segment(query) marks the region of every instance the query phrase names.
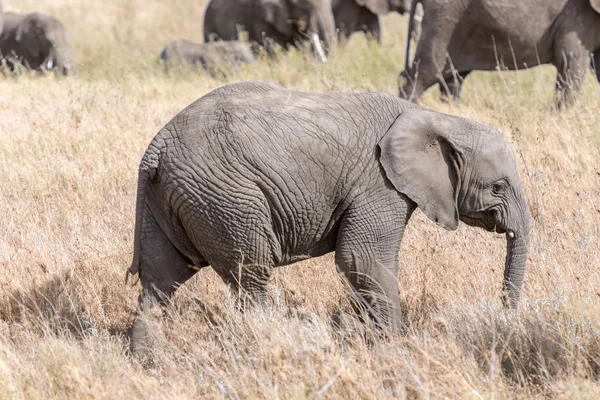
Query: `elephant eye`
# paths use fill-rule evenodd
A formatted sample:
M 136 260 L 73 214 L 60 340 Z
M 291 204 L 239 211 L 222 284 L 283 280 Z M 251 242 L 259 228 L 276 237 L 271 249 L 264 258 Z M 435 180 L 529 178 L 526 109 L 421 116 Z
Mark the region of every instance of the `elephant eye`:
M 502 193 L 505 191 L 505 187 L 504 183 L 499 182 L 492 185 L 492 192 L 497 194 Z

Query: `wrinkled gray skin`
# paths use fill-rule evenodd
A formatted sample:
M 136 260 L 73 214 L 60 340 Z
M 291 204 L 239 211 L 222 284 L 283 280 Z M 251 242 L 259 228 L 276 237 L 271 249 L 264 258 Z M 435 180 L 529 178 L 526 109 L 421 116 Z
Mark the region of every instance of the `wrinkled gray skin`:
M 204 43 L 198 43 L 183 39 L 179 39 L 172 42 L 161 51 L 160 58 L 168 67 L 174 67 L 184 65 L 200 65 L 204 70 L 208 70 L 216 68 L 223 64 L 231 66 L 242 63 L 247 63 L 251 64 L 255 63 L 255 58 L 250 45 L 246 43 L 237 41 L 224 41 Z
M 75 65 L 70 48 L 68 44 L 65 30 L 63 24 L 54 17 L 42 13 L 20 14 L 8 12 L 3 14 L 4 18 L 4 27 L 0 37 L 0 52 L 4 60 L 12 70 L 16 66 L 11 62 L 17 57 L 25 67 L 34 70 L 55 70 L 64 75 L 75 74 Z
M 263 46 L 272 54 L 272 48 L 269 44 L 269 40 L 285 48 L 309 40 L 314 52 L 324 63 L 331 48 L 335 34 L 335 26 L 331 6 L 331 0 L 211 0 L 206 8 L 204 16 L 204 41 L 210 41 L 215 39 L 228 40 L 237 40 L 239 36 L 238 27 L 248 32 L 248 40 Z
M 143 355 L 151 338 L 147 322 L 151 305 L 165 302 L 176 289 L 200 269 L 210 265 L 229 284 L 253 303 L 263 304 L 267 301 L 266 287 L 273 268 L 335 251 L 335 263 L 348 279 L 359 310 L 366 310 L 376 327 L 394 329 L 401 326 L 397 274 L 398 255 L 405 226 L 417 206 L 431 219 L 447 229 L 456 230 L 460 221 L 507 235 L 507 252 L 504 277 L 508 305 L 517 306 L 527 258 L 530 215 L 522 184 L 511 152 L 499 131 L 473 121 L 430 111 L 385 92 L 344 94 L 338 93 L 317 94 L 298 92 L 266 82 L 245 82 L 221 87 L 189 105 L 159 131 L 144 154 L 139 169 L 134 252 L 130 274 L 139 274 L 141 285 L 138 312 L 131 331 L 132 351 Z
M 347 39 L 355 32 L 362 32 L 380 42 L 381 34 L 381 26 L 379 16 L 387 14 L 394 11 L 403 14 L 410 10 L 411 0 L 333 0 L 332 4 L 332 8 L 339 37 Z
M 437 83 L 444 87 L 443 94 L 459 97 L 462 81 L 472 70 L 494 70 L 499 66 L 512 70 L 529 68 L 542 64 L 553 64 L 558 70 L 556 87 L 560 95 L 559 105 L 571 103 L 576 96 L 590 64 L 590 52 L 596 56 L 600 48 L 600 0 L 532 0 L 526 1 L 500 0 L 451 0 L 423 0 L 424 15 L 422 31 L 413 61 L 409 63 L 410 42 L 407 42 L 405 69 L 400 76 L 406 81 L 400 89 L 400 97 L 417 100 L 428 88 Z

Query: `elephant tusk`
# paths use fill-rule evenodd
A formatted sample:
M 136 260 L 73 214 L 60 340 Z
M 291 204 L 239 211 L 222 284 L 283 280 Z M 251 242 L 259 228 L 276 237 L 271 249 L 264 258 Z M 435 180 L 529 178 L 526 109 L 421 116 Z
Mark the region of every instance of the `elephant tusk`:
M 514 231 L 510 230 L 507 231 L 507 236 L 510 238 L 514 238 L 515 236 L 515 235 Z
M 52 70 L 54 65 L 54 63 L 52 59 L 50 59 L 47 61 L 46 68 L 48 70 Z
M 314 46 L 315 47 L 315 51 L 319 57 L 322 63 L 326 63 L 327 62 L 327 58 L 321 44 L 320 39 L 318 34 L 314 33 L 311 38 Z

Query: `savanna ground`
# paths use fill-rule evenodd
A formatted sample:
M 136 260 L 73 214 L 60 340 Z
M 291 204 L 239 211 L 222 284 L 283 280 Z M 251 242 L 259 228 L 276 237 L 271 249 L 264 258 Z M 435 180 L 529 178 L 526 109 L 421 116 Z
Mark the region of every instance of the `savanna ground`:
M 169 75 L 155 65 L 162 46 L 179 37 L 201 41 L 202 1 L 114 0 L 101 1 L 7 0 L 6 10 L 49 12 L 65 22 L 80 74 L 74 78 L 0 75 L 0 398 L 516 398 L 600 398 L 600 164 L 600 89 L 590 73 L 578 104 L 558 113 L 553 103 L 554 68 L 546 67 L 518 73 L 474 73 L 465 84 L 462 103 L 441 103 L 436 88 L 423 97 L 424 106 L 476 119 L 501 128 L 515 154 L 525 183 L 534 219 L 524 297 L 518 313 L 504 311 L 499 301 L 505 250 L 504 236 L 462 226 L 455 232 L 443 231 L 417 211 L 408 226 L 402 248 L 399 280 L 409 331 L 387 339 L 361 329 L 337 334 L 330 326 L 330 315 L 344 301 L 343 288 L 330 255 L 277 270 L 271 286 L 274 307 L 266 311 L 236 312 L 232 293 L 208 268 L 179 290 L 158 330 L 153 365 L 146 369 L 126 353 L 126 331 L 132 319 L 138 288 L 123 281 L 132 256 L 136 175 L 139 158 L 158 129 L 187 104 L 222 84 L 249 79 L 269 80 L 301 90 L 319 91 L 396 90 L 397 74 L 402 66 L 406 19 L 395 15 L 384 18 L 384 43 L 378 47 L 359 36 L 335 51 L 326 65 L 296 50 L 271 63 L 263 59 L 257 68 L 236 69 L 229 78 L 214 78 L 194 70 Z

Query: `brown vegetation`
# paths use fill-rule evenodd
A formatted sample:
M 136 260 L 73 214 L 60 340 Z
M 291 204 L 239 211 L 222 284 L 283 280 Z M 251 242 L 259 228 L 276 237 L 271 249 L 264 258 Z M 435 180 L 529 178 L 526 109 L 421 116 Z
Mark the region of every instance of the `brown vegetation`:
M 408 226 L 402 248 L 399 282 L 409 324 L 408 333 L 387 338 L 357 329 L 337 335 L 330 327 L 330 315 L 345 298 L 331 255 L 279 269 L 270 288 L 275 307 L 267 311 L 236 312 L 231 292 L 208 268 L 180 289 L 158 329 L 154 366 L 145 369 L 126 354 L 126 331 L 133 316 L 137 287 L 123 283 L 132 252 L 136 172 L 139 159 L 154 134 L 182 107 L 224 83 L 250 79 L 269 80 L 303 90 L 319 91 L 396 90 L 396 79 L 403 57 L 405 18 L 395 15 L 384 18 L 384 39 L 380 47 L 359 36 L 335 51 L 325 66 L 296 50 L 272 62 L 261 60 L 257 69 L 245 66 L 217 79 L 193 70 L 167 75 L 155 63 L 162 46 L 179 37 L 201 41 L 202 6 L 191 0 L 5 1 L 6 10 L 41 11 L 56 15 L 65 23 L 80 74 L 65 80 L 28 74 L 0 77 L 0 381 L 0 398 L 427 398 L 520 398 L 525 397 L 600 398 L 600 89 L 590 73 L 581 100 L 572 108 L 559 112 L 554 108 L 552 67 L 516 73 L 475 73 L 466 82 L 461 103 L 440 103 L 435 89 L 422 98 L 425 106 L 475 119 L 501 128 L 515 153 L 527 188 L 533 216 L 532 246 L 521 310 L 505 312 L 499 301 L 505 243 L 502 236 L 463 226 L 455 232 L 442 231 L 418 211 Z

